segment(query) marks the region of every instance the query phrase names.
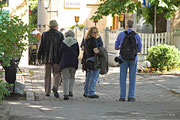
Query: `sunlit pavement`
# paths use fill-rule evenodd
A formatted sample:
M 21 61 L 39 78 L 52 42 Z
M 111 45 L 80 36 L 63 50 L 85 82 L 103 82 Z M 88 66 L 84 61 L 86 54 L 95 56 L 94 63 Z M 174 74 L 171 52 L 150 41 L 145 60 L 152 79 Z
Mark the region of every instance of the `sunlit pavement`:
M 60 98 L 56 99 L 52 92 L 50 97 L 46 97 L 44 94 L 44 66 L 31 66 L 24 71 L 31 73 L 31 76 L 26 76 L 24 81 L 28 81 L 26 85 L 27 90 L 30 94 L 29 100 L 23 101 L 8 101 L 11 105 L 10 119 L 13 120 L 25 119 L 29 120 L 33 119 L 36 120 L 52 120 L 56 119 L 79 120 L 110 120 L 114 119 L 123 120 L 155 120 L 164 119 L 162 120 L 180 119 L 180 94 L 175 93 L 167 89 L 167 85 L 163 83 L 169 82 L 171 80 L 179 80 L 180 76 L 174 75 L 158 75 L 154 76 L 150 75 L 145 75 L 143 76 L 137 75 L 136 90 L 136 102 L 119 102 L 119 67 L 110 67 L 108 74 L 100 76 L 99 82 L 96 86 L 96 93 L 101 97 L 97 99 L 92 99 L 83 97 L 83 90 L 85 78 L 85 73 L 83 73 L 80 66 L 76 74 L 76 79 L 74 89 L 74 97 L 67 101 L 63 101 L 63 95 L 62 86 L 59 87 Z M 177 82 L 173 84 L 178 84 Z

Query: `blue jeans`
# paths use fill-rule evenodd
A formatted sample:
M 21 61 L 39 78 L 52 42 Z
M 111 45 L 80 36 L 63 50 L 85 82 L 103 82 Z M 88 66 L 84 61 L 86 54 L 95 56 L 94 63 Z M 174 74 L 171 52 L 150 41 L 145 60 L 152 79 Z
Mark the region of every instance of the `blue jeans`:
M 84 94 L 90 96 L 96 95 L 95 94 L 95 86 L 97 81 L 99 77 L 99 75 L 100 69 L 95 69 L 97 70 L 88 70 L 86 73 L 86 79 L 84 89 Z M 93 58 L 91 59 L 92 58 L 89 58 L 93 61 L 95 59 Z
M 129 89 L 128 98 L 134 98 L 135 88 L 136 78 L 137 64 L 137 60 L 132 61 L 128 61 L 122 60 L 123 62 L 120 66 L 120 98 L 126 98 L 126 85 L 127 71 L 129 67 Z

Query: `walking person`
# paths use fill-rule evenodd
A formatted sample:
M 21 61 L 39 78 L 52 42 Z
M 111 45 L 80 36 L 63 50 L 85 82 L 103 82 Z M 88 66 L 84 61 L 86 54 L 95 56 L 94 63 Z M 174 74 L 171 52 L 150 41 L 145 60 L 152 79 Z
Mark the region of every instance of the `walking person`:
M 46 96 L 50 96 L 51 90 L 51 70 L 53 73 L 53 86 L 52 91 L 54 92 L 54 96 L 57 98 L 59 98 L 58 90 L 60 79 L 59 65 L 60 59 L 59 55 L 60 53 L 59 49 L 63 40 L 64 40 L 64 37 L 62 33 L 58 31 L 58 25 L 56 21 L 57 20 L 51 20 L 49 23 L 49 25 L 50 29 L 42 34 L 42 35 L 38 52 L 37 58 L 39 63 L 40 63 L 42 59 L 42 63 L 45 64 L 45 92 Z
M 84 49 L 85 61 L 82 63 L 87 65 L 84 65 L 89 68 L 86 68 L 86 79 L 84 88 L 84 92 L 83 96 L 85 97 L 94 98 L 99 98 L 99 96 L 95 94 L 95 86 L 97 81 L 99 77 L 100 68 L 99 70 L 97 67 L 97 69 L 92 66 L 94 65 L 89 63 L 93 63 L 93 62 L 95 59 L 95 54 L 98 54 L 99 52 L 98 46 L 97 39 L 99 35 L 98 34 L 98 28 L 96 27 L 90 27 L 85 37 Z
M 122 32 L 118 35 L 117 39 L 115 42 L 115 50 L 120 50 L 120 58 L 122 61 L 121 65 L 120 66 L 120 97 L 119 101 L 125 101 L 126 95 L 126 84 L 127 72 L 129 68 L 129 88 L 128 97 L 128 101 L 135 101 L 134 95 L 135 93 L 136 75 L 137 67 L 138 56 L 138 52 L 141 52 L 142 46 L 141 39 L 139 35 L 133 31 L 133 22 L 132 20 L 128 20 L 127 22 L 126 31 Z
M 63 86 L 64 96 L 64 100 L 69 100 L 69 97 L 73 97 L 73 89 L 75 81 L 75 75 L 76 71 L 78 68 L 78 62 L 79 50 L 79 46 L 77 41 L 74 37 L 75 35 L 73 31 L 69 30 L 65 33 L 65 40 L 63 40 L 63 41 L 60 48 L 60 69 L 62 78 Z

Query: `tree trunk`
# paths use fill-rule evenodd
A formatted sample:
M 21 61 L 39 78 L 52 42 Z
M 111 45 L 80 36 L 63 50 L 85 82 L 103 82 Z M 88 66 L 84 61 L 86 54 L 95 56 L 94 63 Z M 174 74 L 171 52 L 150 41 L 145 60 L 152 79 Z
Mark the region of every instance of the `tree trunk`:
M 167 28 L 167 21 L 164 17 L 164 14 L 160 14 L 157 16 L 156 25 L 156 33 L 159 33 L 166 32 Z M 154 30 L 154 25 L 153 27 L 153 32 Z

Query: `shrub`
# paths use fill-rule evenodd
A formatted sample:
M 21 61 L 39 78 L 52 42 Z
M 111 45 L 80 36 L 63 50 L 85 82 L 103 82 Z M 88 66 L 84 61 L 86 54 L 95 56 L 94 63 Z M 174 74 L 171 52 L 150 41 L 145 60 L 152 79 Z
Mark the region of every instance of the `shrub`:
M 8 85 L 9 87 L 8 83 L 4 82 L 1 78 L 0 80 L 0 102 L 2 102 L 4 98 L 5 95 L 9 95 L 10 93 L 10 91 L 8 91 Z
M 148 53 L 147 60 L 150 61 L 152 66 L 151 67 L 159 69 L 160 71 L 165 70 L 165 69 L 169 71 L 170 70 L 175 66 L 178 66 L 180 63 L 180 53 L 176 47 L 175 46 L 171 46 L 164 44 L 163 45 L 159 44 L 158 45 L 151 47 L 148 51 Z
M 20 58 L 22 55 L 22 51 L 27 49 L 27 46 L 32 43 L 35 43 L 37 40 L 38 39 L 31 34 L 31 33 L 33 30 L 33 26 L 30 26 L 26 24 L 17 16 L 10 16 L 9 13 L 4 13 L 4 10 L 1 3 L 0 5 L 0 42 L 0 61 L 3 66 L 7 66 L 10 64 L 10 60 L 14 58 Z

